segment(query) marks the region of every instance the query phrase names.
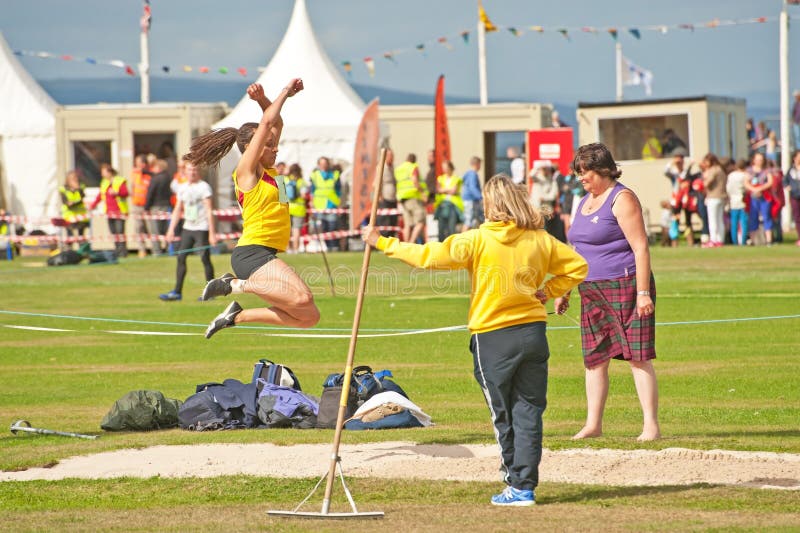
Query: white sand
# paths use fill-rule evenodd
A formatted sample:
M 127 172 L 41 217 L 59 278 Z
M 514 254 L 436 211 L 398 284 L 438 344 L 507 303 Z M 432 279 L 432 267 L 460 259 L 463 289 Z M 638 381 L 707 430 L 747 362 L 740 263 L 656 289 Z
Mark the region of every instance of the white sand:
M 545 450 L 540 467 L 540 481 L 622 486 L 682 485 L 702 483 L 800 490 L 800 455 L 762 452 L 706 451 L 672 448 L 659 451 L 641 450 L 634 451 L 577 449 L 558 451 Z M 270 477 L 320 477 L 328 470 L 331 451 L 331 444 L 298 445 L 283 447 L 270 444 L 212 444 L 208 445 L 157 446 L 143 449 L 128 449 L 66 459 L 51 468 L 34 468 L 17 472 L 0 472 L 0 481 L 54 480 L 69 478 L 104 479 L 122 477 L 213 477 L 239 474 Z M 495 445 L 419 445 L 409 442 L 383 442 L 341 446 L 339 454 L 346 476 L 439 480 L 499 481 L 499 455 Z

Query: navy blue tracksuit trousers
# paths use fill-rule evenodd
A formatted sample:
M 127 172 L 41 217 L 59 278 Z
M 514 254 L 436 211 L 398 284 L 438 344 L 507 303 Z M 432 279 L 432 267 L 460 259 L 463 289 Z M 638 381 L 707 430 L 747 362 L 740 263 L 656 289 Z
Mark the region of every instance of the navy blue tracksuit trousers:
M 505 482 L 516 489 L 535 489 L 538 484 L 538 471 L 542 450 L 542 415 L 546 407 L 549 349 L 546 336 L 546 322 L 533 322 L 472 335 L 470 342 L 470 350 L 473 355 L 475 377 L 482 389 L 490 411 L 496 438 L 501 450 L 501 458 Z

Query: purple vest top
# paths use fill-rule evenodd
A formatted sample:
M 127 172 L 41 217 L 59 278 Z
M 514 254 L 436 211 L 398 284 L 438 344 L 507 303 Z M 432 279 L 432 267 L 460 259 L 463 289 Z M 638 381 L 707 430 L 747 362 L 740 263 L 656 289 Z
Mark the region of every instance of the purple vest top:
M 631 276 L 635 274 L 635 258 L 632 250 L 612 211 L 613 202 L 626 187 L 620 183 L 616 183 L 600 209 L 588 215 L 581 214 L 583 207 L 590 195 L 584 196 L 580 203 L 574 220 L 569 230 L 568 239 L 575 249 L 588 262 L 589 270 L 585 281 L 611 280 Z

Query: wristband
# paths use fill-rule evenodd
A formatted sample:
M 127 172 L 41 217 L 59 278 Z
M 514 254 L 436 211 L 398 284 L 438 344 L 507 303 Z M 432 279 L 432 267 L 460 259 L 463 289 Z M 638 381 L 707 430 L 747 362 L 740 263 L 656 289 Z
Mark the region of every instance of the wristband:
M 650 291 L 646 290 L 640 290 L 642 291 L 637 291 L 637 295 L 640 296 L 650 296 Z

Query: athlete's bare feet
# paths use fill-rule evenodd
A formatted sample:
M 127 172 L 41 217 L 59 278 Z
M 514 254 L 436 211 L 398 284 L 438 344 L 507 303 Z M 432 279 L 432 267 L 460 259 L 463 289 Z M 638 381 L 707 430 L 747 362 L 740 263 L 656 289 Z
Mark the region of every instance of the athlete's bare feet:
M 572 437 L 572 440 L 578 440 L 588 438 L 594 438 L 602 436 L 602 429 L 595 429 L 584 426 L 579 432 Z
M 637 436 L 637 441 L 643 442 L 648 441 L 652 441 L 657 440 L 661 438 L 660 430 L 658 426 L 653 427 L 655 428 L 645 428 L 638 438 Z

